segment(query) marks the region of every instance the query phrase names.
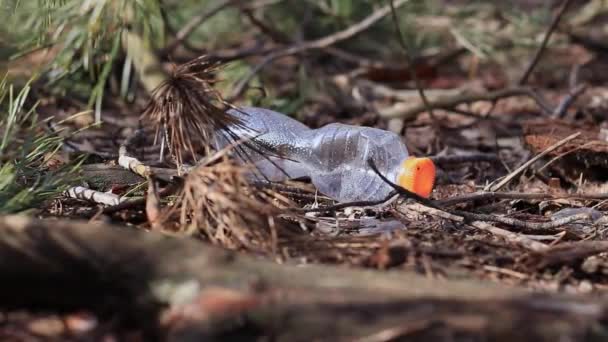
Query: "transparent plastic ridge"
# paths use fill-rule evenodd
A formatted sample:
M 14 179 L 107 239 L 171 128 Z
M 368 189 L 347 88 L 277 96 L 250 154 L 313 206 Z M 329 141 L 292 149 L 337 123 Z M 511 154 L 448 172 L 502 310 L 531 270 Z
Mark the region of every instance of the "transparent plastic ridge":
M 256 139 L 256 143 L 280 157 L 265 157 L 252 149 L 246 147 L 242 150 L 247 154 L 245 162 L 252 162 L 265 177 L 272 181 L 308 177 L 321 193 L 341 202 L 373 200 L 380 200 L 388 196 L 392 188 L 378 177 L 366 162 L 371 157 L 380 172 L 390 180 L 395 181 L 401 164 L 408 156 L 408 151 L 398 135 L 391 132 L 375 128 L 333 123 L 317 129 L 312 129 L 285 114 L 262 108 L 244 107 L 237 110 L 233 109 L 229 113 L 241 119 L 247 129 L 235 127 L 231 129 L 241 138 L 249 137 Z M 216 148 L 222 148 L 228 144 L 228 140 L 221 136 L 216 136 Z

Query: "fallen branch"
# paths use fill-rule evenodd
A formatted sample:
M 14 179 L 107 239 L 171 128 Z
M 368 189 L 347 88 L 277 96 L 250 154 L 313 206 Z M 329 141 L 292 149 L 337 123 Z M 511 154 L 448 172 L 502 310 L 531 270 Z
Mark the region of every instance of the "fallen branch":
M 3 276 L 3 289 L 0 293 L 0 307 L 15 309 L 42 309 L 55 311 L 88 309 L 103 316 L 108 313 L 143 329 L 147 340 L 164 336 L 171 340 L 179 340 L 189 336 L 191 340 L 220 340 L 236 336 L 271 338 L 276 341 L 309 340 L 351 340 L 382 335 L 397 326 L 406 327 L 422 320 L 431 320 L 442 327 L 441 331 L 471 339 L 514 340 L 524 330 L 529 340 L 557 340 L 591 335 L 606 318 L 607 301 L 596 297 L 529 294 L 526 290 L 473 281 L 455 280 L 439 281 L 405 272 L 380 272 L 311 265 L 304 267 L 283 265 L 226 251 L 188 239 L 171 238 L 161 234 L 92 223 L 38 220 L 20 216 L 0 216 L 0 272 Z M 412 340 L 426 340 L 437 335 L 419 334 Z
M 464 104 L 468 104 L 481 101 L 486 101 L 490 102 L 509 97 L 524 96 L 532 98 L 545 114 L 551 114 L 553 111 L 549 105 L 547 105 L 540 95 L 530 88 L 526 87 L 512 87 L 489 92 L 479 93 L 464 94 L 437 100 L 429 103 L 429 108 L 438 109 L 451 110 L 460 105 Z M 405 120 L 412 120 L 419 114 L 428 110 L 424 104 L 411 107 L 398 102 L 395 106 L 379 110 L 379 114 L 382 118 L 389 119 L 399 118 Z
M 364 79 L 361 79 L 356 81 L 355 87 L 360 88 L 363 93 L 369 93 L 372 98 L 385 98 L 386 100 L 390 100 L 402 102 L 411 102 L 419 99 L 419 95 L 416 90 L 406 89 L 396 89 L 383 84 L 378 83 Z M 465 95 L 471 91 L 467 88 L 461 87 L 462 88 L 448 89 L 431 89 L 425 90 L 425 94 L 429 100 L 433 102 L 439 100 L 447 98 L 451 98 Z M 336 77 L 333 81 L 337 82 Z M 405 68 L 408 66 L 404 66 L 401 68 Z

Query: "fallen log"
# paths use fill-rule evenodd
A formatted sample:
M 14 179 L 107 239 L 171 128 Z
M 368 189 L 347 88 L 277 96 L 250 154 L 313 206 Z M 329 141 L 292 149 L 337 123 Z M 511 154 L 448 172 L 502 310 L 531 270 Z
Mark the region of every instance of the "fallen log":
M 127 323 L 145 329 L 152 340 L 222 340 L 230 338 L 283 340 L 287 341 L 332 340 L 386 341 L 402 338 L 413 340 L 556 340 L 560 339 L 583 340 L 605 336 L 606 301 L 591 298 L 531 293 L 526 290 L 467 280 L 440 281 L 401 271 L 383 272 L 314 265 L 280 265 L 270 261 L 220 249 L 197 241 L 129 228 L 92 223 L 54 220 L 41 220 L 20 216 L 0 216 L 0 306 L 6 309 L 48 310 L 57 312 L 81 309 L 91 310 L 100 315 L 118 315 Z

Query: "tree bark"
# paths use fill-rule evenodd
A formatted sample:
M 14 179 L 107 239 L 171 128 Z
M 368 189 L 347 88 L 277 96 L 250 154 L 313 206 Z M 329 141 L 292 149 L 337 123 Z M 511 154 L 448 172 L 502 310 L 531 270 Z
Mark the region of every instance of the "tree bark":
M 405 338 L 416 340 L 556 340 L 560 339 L 581 340 L 607 336 L 602 323 L 605 319 L 606 301 L 592 298 L 534 294 L 523 289 L 503 287 L 495 284 L 464 280 L 439 281 L 400 271 L 383 272 L 314 265 L 280 265 L 270 261 L 220 249 L 197 241 L 129 228 L 81 222 L 36 219 L 20 216 L 0 216 L 0 305 L 9 309 L 49 310 L 56 311 L 87 309 L 102 315 L 119 315 L 126 322 L 147 329 L 156 339 L 183 340 L 225 340 L 229 338 L 291 341 L 340 340 L 384 341 Z

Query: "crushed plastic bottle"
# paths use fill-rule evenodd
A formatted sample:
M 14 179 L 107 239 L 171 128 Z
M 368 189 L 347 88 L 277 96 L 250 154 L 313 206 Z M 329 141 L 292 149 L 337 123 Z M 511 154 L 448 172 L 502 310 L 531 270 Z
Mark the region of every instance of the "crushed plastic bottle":
M 283 114 L 263 108 L 245 107 L 229 112 L 241 119 L 244 127 L 230 127 L 239 138 L 247 137 L 256 139 L 257 144 L 272 151 L 277 157 L 266 157 L 249 148 L 245 148 L 247 162 L 252 162 L 265 177 L 272 181 L 309 177 L 320 192 L 340 202 L 370 200 L 380 200 L 386 197 L 393 189 L 370 168 L 367 162 L 370 157 L 379 171 L 390 180 L 427 198 L 432 190 L 436 170 L 429 158 L 410 158 L 406 147 L 397 134 L 375 128 L 333 123 L 317 129 L 311 129 L 305 125 Z M 216 147 L 221 148 L 229 144 L 223 136 L 217 136 Z

